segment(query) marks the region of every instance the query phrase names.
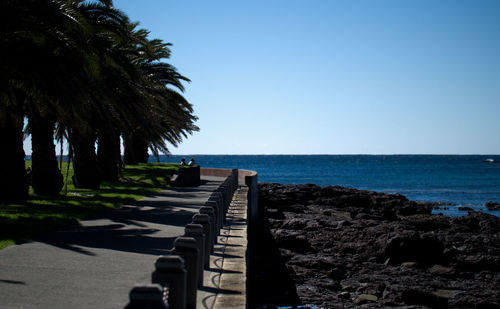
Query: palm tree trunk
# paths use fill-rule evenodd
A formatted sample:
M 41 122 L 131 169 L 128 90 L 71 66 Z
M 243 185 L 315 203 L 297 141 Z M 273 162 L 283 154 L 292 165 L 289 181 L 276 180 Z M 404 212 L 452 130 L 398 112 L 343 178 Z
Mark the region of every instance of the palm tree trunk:
M 132 164 L 147 163 L 149 158 L 148 149 L 148 143 L 144 137 L 144 135 L 140 133 L 134 133 L 130 135 L 125 138 L 125 145 L 124 158 L 125 164 Z
M 42 116 L 36 111 L 29 115 L 29 123 L 31 128 L 32 144 L 32 186 L 36 194 L 43 195 L 58 195 L 64 185 L 63 176 L 59 169 L 55 149 L 54 137 L 55 121 L 48 116 Z
M 100 185 L 100 179 L 97 164 L 97 159 L 95 149 L 95 136 L 91 133 L 84 134 L 77 129 L 70 129 L 70 143 L 74 151 L 74 164 L 73 162 L 74 171 L 73 182 L 75 187 L 80 188 L 95 189 L 99 189 Z
M 98 135 L 97 161 L 100 174 L 102 180 L 110 181 L 114 181 L 118 180 L 120 165 L 120 135 L 115 128 L 109 127 L 107 129 L 101 128 Z
M 0 203 L 24 203 L 28 198 L 29 193 L 25 167 L 25 155 L 23 147 L 23 129 L 24 121 L 22 116 L 16 116 L 8 112 L 5 108 L 0 107 L 0 194 Z

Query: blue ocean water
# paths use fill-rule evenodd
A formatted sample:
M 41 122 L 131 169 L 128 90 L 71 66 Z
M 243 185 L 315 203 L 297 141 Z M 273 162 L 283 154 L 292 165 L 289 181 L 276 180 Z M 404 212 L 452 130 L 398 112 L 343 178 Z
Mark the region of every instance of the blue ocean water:
M 434 211 L 452 215 L 463 215 L 468 212 L 457 210 L 461 205 L 500 216 L 500 211 L 488 211 L 483 205 L 489 201 L 500 202 L 500 155 L 327 155 L 194 155 L 196 161 L 203 167 L 248 169 L 258 171 L 259 182 L 276 182 L 286 184 L 294 184 L 313 183 L 321 186 L 336 185 L 360 189 L 402 194 L 411 200 L 437 202 L 445 203 L 448 209 Z M 182 156 L 160 156 L 160 162 L 179 162 Z M 488 159 L 494 159 L 493 163 L 484 162 Z

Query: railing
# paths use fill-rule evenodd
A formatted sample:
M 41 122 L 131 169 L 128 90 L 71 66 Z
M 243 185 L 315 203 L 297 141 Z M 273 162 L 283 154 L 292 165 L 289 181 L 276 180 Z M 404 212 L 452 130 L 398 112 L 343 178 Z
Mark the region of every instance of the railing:
M 155 263 L 155 269 L 152 275 L 152 284 L 137 286 L 132 289 L 129 296 L 130 300 L 127 309 L 148 308 L 168 308 L 173 309 L 196 308 L 198 287 L 203 285 L 203 277 L 204 269 L 208 269 L 210 256 L 224 223 L 227 211 L 230 205 L 234 193 L 240 183 L 238 176 L 243 176 L 250 192 L 252 188 L 256 192 L 257 176 L 256 172 L 244 171 L 240 174 L 237 169 L 230 170 L 201 168 L 201 174 L 207 176 L 227 177 L 222 183 L 210 196 L 204 206 L 200 208 L 199 213 L 194 215 L 191 223 L 186 225 L 184 235 L 175 239 L 174 246 L 167 255 L 160 256 Z M 256 197 L 249 193 L 249 207 L 251 198 L 256 204 Z

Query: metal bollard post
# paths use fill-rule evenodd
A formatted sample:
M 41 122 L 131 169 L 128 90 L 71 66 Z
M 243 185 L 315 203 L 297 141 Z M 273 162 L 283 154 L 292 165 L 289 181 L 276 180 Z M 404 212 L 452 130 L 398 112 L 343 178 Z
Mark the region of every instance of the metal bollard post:
M 210 254 L 212 246 L 211 241 L 212 238 L 211 233 L 210 218 L 208 215 L 204 214 L 195 214 L 192 220 L 194 224 L 197 224 L 202 225 L 203 229 L 203 233 L 205 234 L 204 241 L 204 267 L 209 270 L 210 262 Z
M 211 252 L 213 251 L 213 247 L 217 241 L 217 225 L 214 208 L 212 207 L 208 207 L 204 206 L 199 209 L 200 214 L 205 214 L 209 216 L 211 231 L 210 236 L 211 234 L 211 240 L 210 238 L 211 246 Z
M 171 250 L 170 253 L 176 255 L 180 255 L 185 261 L 187 275 L 186 286 L 186 308 L 191 309 L 195 309 L 197 300 L 198 273 L 198 258 L 199 252 L 197 243 L 195 239 L 191 237 L 177 237 L 174 242 L 174 249 Z
M 156 284 L 149 284 L 147 285 L 137 285 L 130 291 L 129 298 L 129 302 L 125 308 L 126 309 L 143 309 L 145 308 L 150 309 L 168 309 L 163 299 L 163 291 L 161 286 Z
M 165 255 L 158 258 L 155 263 L 155 270 L 152 274 L 152 283 L 157 283 L 164 287 L 168 286 L 169 290 L 168 295 L 168 303 L 170 309 L 186 309 L 186 275 L 185 262 L 179 255 Z
M 198 269 L 198 286 L 203 286 L 204 269 L 205 261 L 204 263 L 205 257 L 205 235 L 203 231 L 203 226 L 199 224 L 187 224 L 185 227 L 185 237 L 191 237 L 195 239 L 198 247 L 198 261 L 197 265 Z

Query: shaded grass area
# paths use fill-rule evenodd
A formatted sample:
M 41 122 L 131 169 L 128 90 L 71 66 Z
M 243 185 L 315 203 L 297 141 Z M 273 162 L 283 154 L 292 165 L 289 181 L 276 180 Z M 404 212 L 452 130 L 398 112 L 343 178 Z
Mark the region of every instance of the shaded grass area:
M 56 230 L 70 225 L 77 224 L 79 220 L 91 218 L 103 213 L 103 212 L 140 199 L 146 196 L 151 195 L 169 186 L 170 177 L 179 169 L 179 164 L 150 163 L 126 166 L 122 176 L 118 182 L 101 182 L 101 190 L 79 189 L 74 187 L 71 179 L 73 172 L 70 167 L 66 192 L 64 187 L 59 196 L 52 197 L 35 195 L 31 187 L 29 200 L 24 204 L 0 204 L 0 249 L 10 245 L 24 242 L 43 233 Z M 66 179 L 66 165 L 63 164 L 63 173 Z

